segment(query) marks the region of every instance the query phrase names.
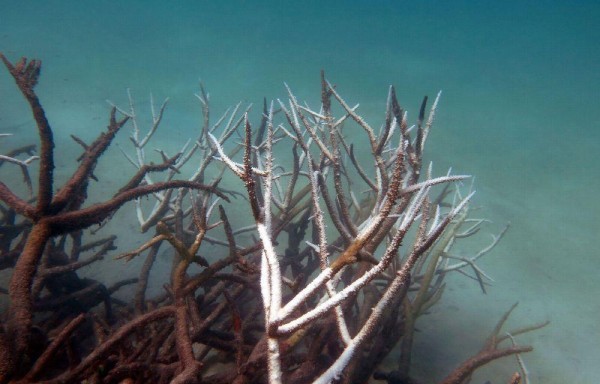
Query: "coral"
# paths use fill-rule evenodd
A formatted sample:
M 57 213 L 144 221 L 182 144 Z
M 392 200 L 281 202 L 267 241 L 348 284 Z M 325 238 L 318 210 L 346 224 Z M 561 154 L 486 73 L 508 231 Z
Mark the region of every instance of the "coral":
M 0 161 L 18 165 L 35 199 L 25 200 L 0 181 L 1 218 L 0 265 L 12 272 L 7 292 L 10 300 L 0 334 L 0 382 L 58 382 L 289 383 L 367 382 L 371 376 L 390 382 L 410 382 L 410 359 L 416 319 L 441 298 L 446 274 L 471 269 L 483 290 L 488 276 L 475 263 L 496 245 L 504 231 L 472 258 L 452 255 L 453 244 L 476 234 L 485 221 L 469 218 L 471 192 L 463 197 L 455 184 L 468 177 L 463 175 L 433 176 L 432 166 L 423 167 L 423 153 L 438 103 L 439 94 L 426 118 L 427 98 L 424 98 L 416 126 L 411 128 L 391 86 L 384 121 L 379 135 L 321 74 L 321 108 L 313 109 L 299 103 L 288 87 L 288 101 L 264 102 L 262 118 L 255 130 L 239 104 L 211 125 L 209 97 L 202 86 L 198 95 L 204 119 L 198 136 L 173 157 L 160 150 L 162 164 L 148 163 L 145 147 L 161 124 L 167 101 L 153 111 L 151 126 L 143 136 L 131 93 L 129 109 L 112 106 L 108 128 L 91 145 L 74 138 L 85 150 L 73 175 L 55 192 L 53 176 L 54 150 L 52 130 L 34 89 L 39 79 L 41 64 L 38 60 L 11 62 L 0 56 L 29 105 L 39 133 L 40 155 L 33 157 L 32 146 L 2 155 Z M 122 150 L 137 172 L 109 200 L 86 206 L 89 180 L 102 180 L 93 174 L 99 159 L 125 124 L 132 124 L 133 156 Z M 86 228 L 112 219 L 114 212 L 129 202 L 134 202 L 141 231 L 155 234 L 137 249 L 115 255 L 115 236 L 92 241 L 85 240 L 94 234 Z M 530 351 L 532 347 L 515 345 L 513 337 L 499 337 L 503 319 L 481 352 L 450 372 L 443 384 L 462 384 L 479 366 L 498 358 Z M 79 277 L 77 270 L 110 254 L 124 260 L 146 256 L 138 277 L 108 287 L 96 280 Z M 161 246 L 174 249 L 169 279 L 162 294 L 148 299 L 149 276 Z M 377 366 L 400 343 L 399 370 L 390 373 L 376 372 Z M 371 161 L 359 160 L 348 137 L 364 133 Z M 227 203 L 242 195 L 249 220 L 229 218 Z M 116 289 L 135 283 L 135 293 L 127 303 L 113 297 Z M 242 182 L 228 190 L 221 180 L 228 171 Z M 39 161 L 37 184 L 29 176 L 29 164 Z M 156 201 L 148 214 L 141 197 L 149 196 Z M 498 345 L 508 338 L 514 342 L 509 348 Z M 162 175 L 165 181 L 154 181 L 155 175 Z M 519 372 L 510 381 L 520 382 Z M 232 143 L 237 135 L 243 142 Z M 250 242 L 245 235 L 255 233 Z

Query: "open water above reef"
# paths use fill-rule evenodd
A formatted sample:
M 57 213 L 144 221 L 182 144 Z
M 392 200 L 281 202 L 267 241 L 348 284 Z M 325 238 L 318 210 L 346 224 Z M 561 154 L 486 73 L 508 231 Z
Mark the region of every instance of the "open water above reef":
M 534 345 L 537 351 L 524 357 L 534 383 L 595 383 L 600 375 L 600 333 L 596 324 L 600 314 L 600 265 L 598 247 L 600 204 L 595 192 L 600 191 L 600 27 L 600 3 L 596 1 L 362 1 L 124 1 L 0 1 L 0 50 L 12 60 L 22 56 L 43 59 L 44 67 L 39 92 L 57 136 L 59 176 L 66 173 L 79 149 L 68 138 L 72 132 L 89 141 L 105 124 L 108 113 L 107 99 L 126 105 L 125 89 L 130 87 L 142 106 L 151 91 L 158 101 L 170 96 L 170 105 L 161 137 L 166 148 L 178 148 L 199 125 L 199 112 L 194 96 L 199 78 L 203 80 L 218 111 L 238 101 L 260 103 L 263 98 L 285 97 L 284 80 L 299 96 L 315 105 L 319 96 L 319 69 L 323 69 L 350 103 L 360 102 L 362 115 L 379 125 L 389 84 L 396 84 L 401 101 L 415 117 L 422 95 L 444 90 L 438 117 L 426 148 L 439 174 L 451 165 L 457 172 L 476 175 L 477 203 L 485 207 L 481 214 L 494 221 L 493 231 L 509 221 L 513 224 L 505 239 L 481 265 L 495 278 L 495 285 L 483 296 L 475 283 L 456 276 L 441 303 L 419 324 L 418 354 L 440 369 L 436 373 L 421 372 L 424 378 L 437 378 L 480 346 L 492 324 L 515 301 L 521 302 L 512 319 L 513 326 L 551 319 L 552 325 L 519 340 Z M 32 122 L 6 72 L 0 69 L 0 132 L 15 134 L 0 143 L 2 150 L 35 140 Z M 114 191 L 123 177 L 113 170 L 124 161 L 116 149 L 104 161 L 98 172 L 109 180 L 95 187 L 97 195 Z M 504 382 L 516 363 L 510 359 L 483 371 L 474 382 Z M 110 262 L 103 273 L 109 277 L 123 267 L 117 262 Z M 133 215 L 127 207 L 121 215 Z

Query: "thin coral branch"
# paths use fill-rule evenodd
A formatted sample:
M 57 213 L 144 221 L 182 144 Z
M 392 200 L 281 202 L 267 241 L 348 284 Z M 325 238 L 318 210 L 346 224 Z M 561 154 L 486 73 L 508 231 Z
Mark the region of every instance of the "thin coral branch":
M 31 196 L 33 193 L 33 188 L 31 178 L 29 174 L 28 167 L 30 163 L 34 161 L 39 159 L 39 156 L 31 156 L 24 160 L 20 160 L 13 157 L 8 156 L 0 155 L 0 161 L 12 163 L 17 165 L 20 167 L 23 179 L 28 189 Z
M 470 377 L 475 370 L 490 362 L 506 356 L 529 352 L 533 350 L 533 348 L 529 346 L 521 346 L 519 347 L 509 347 L 497 350 L 487 350 L 466 361 L 454 370 L 454 372 L 442 380 L 439 384 L 461 384 L 469 377 Z
M 109 125 L 106 133 L 101 134 L 91 145 L 89 145 L 78 168 L 73 174 L 71 178 L 67 181 L 52 200 L 49 208 L 52 213 L 60 212 L 66 205 L 76 198 L 76 194 L 85 193 L 88 179 L 92 174 L 99 158 L 109 146 L 117 133 L 124 125 L 127 122 L 128 118 L 117 121 L 115 115 L 116 111 L 114 107 L 111 111 Z
M 48 381 L 49 384 L 67 382 L 71 381 L 102 359 L 113 350 L 114 346 L 132 333 L 137 331 L 154 322 L 173 315 L 175 309 L 171 306 L 165 306 L 142 315 L 122 326 L 113 334 L 109 336 L 106 340 L 96 347 L 92 353 L 91 353 L 74 368 L 53 379 Z
M 184 180 L 171 180 L 173 181 L 161 182 L 150 185 L 144 185 L 124 191 L 118 194 L 112 199 L 106 202 L 93 205 L 89 207 L 55 216 L 48 220 L 51 222 L 54 234 L 59 234 L 71 231 L 77 229 L 85 228 L 95 224 L 98 224 L 109 217 L 113 212 L 124 204 L 139 197 L 158 191 L 176 188 L 188 188 L 208 191 L 217 195 L 227 201 L 229 201 L 228 197 L 213 187 L 197 183 Z
M 530 352 L 534 349 L 530 346 L 519 346 L 514 344 L 513 332 L 508 332 L 507 334 L 500 336 L 501 330 L 510 315 L 517 305 L 516 302 L 509 310 L 505 312 L 496 325 L 485 344 L 482 350 L 462 363 L 449 374 L 440 384 L 458 384 L 462 383 L 471 376 L 474 371 L 484 365 L 490 362 L 506 356 L 515 355 L 519 356 L 523 353 Z M 513 344 L 511 347 L 499 348 L 499 344 L 505 339 L 510 339 Z M 542 324 L 526 328 L 522 333 L 531 330 L 538 329 L 548 324 L 543 322 Z
M 29 204 L 26 200 L 22 199 L 10 190 L 8 186 L 0 181 L 0 199 L 13 210 L 17 213 L 29 218 L 35 218 L 38 216 L 38 212 L 36 208 Z
M 43 353 L 36 361 L 34 365 L 28 373 L 23 379 L 23 382 L 30 382 L 34 380 L 51 360 L 52 356 L 56 353 L 58 349 L 62 347 L 66 340 L 83 322 L 86 318 L 86 314 L 80 314 L 69 322 L 54 339 L 50 345 L 46 349 Z

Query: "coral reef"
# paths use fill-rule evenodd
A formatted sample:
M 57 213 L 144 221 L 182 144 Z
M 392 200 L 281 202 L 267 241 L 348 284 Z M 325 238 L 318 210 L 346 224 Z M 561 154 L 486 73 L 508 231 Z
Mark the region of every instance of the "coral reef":
M 157 110 L 153 106 L 152 127 L 142 133 L 131 94 L 128 110 L 112 106 L 108 128 L 91 145 L 73 137 L 84 149 L 74 173 L 58 190 L 54 186 L 54 135 L 35 90 L 41 67 L 40 61 L 22 59 L 15 63 L 0 55 L 30 107 L 39 135 L 39 158 L 31 145 L 2 155 L 0 161 L 18 165 L 31 198 L 22 198 L 0 180 L 0 266 L 10 271 L 9 304 L 0 329 L 0 382 L 205 383 L 352 383 L 382 380 L 392 383 L 415 382 L 409 373 L 416 320 L 442 297 L 446 275 L 457 270 L 475 279 L 485 291 L 487 275 L 475 263 L 495 246 L 505 231 L 493 237 L 491 244 L 470 258 L 452 254 L 454 244 L 477 234 L 485 221 L 469 217 L 471 192 L 464 197 L 455 184 L 468 176 L 448 174 L 434 178 L 431 165 L 423 168 L 423 153 L 440 95 L 426 117 L 427 97 L 423 101 L 416 125 L 411 128 L 391 86 L 384 121 L 378 134 L 321 74 L 321 108 L 313 109 L 300 103 L 288 88 L 288 101 L 264 102 L 262 119 L 255 130 L 239 104 L 211 123 L 209 97 L 202 87 L 198 95 L 204 119 L 198 136 L 173 157 L 160 150 L 161 164 L 150 163 L 145 148 L 160 125 L 166 102 Z M 86 206 L 89 181 L 103 178 L 93 173 L 99 160 L 121 128 L 131 123 L 133 154 L 123 153 L 138 171 L 110 199 Z M 513 336 L 544 325 L 540 324 L 499 335 L 510 310 L 497 326 L 482 350 L 449 373 L 442 384 L 465 383 L 477 368 L 497 358 L 532 351 L 532 347 L 515 345 Z M 154 235 L 136 250 L 115 253 L 117 236 L 91 240 L 90 226 L 111 220 L 115 211 L 130 201 L 135 204 L 141 231 Z M 138 277 L 107 287 L 101 281 L 80 277 L 78 270 L 109 255 L 127 260 L 146 257 Z M 168 284 L 159 296 L 148 298 L 149 275 L 161 247 L 174 249 Z M 363 133 L 371 162 L 359 161 L 348 138 Z M 379 372 L 376 367 L 395 348 L 399 348 L 398 370 Z M 248 226 L 234 227 L 245 220 L 230 220 L 231 199 L 236 199 L 236 212 L 248 212 Z M 124 285 L 136 285 L 130 301 L 118 300 L 113 294 Z M 240 189 L 227 189 L 220 180 L 229 172 L 241 180 Z M 28 169 L 39 161 L 37 182 L 32 182 Z M 139 199 L 143 195 L 155 200 L 153 207 Z M 509 381 L 520 383 L 524 369 Z

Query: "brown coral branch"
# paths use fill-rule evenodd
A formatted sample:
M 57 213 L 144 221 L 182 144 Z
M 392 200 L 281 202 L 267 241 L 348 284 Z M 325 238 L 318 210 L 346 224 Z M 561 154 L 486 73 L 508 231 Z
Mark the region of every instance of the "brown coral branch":
M 47 241 L 51 235 L 51 225 L 46 221 L 42 220 L 33 226 L 23 250 L 15 265 L 9 284 L 9 290 L 10 304 L 8 312 L 10 317 L 7 326 L 10 334 L 13 339 L 12 343 L 14 350 L 15 356 L 24 356 L 29 345 L 33 314 L 33 304 L 31 294 L 31 287 L 37 269 L 38 263 L 46 245 Z M 6 361 L 0 361 L 0 372 L 12 372 L 16 367 L 5 367 Z M 6 346 L 0 346 L 1 349 Z
M 11 191 L 4 183 L 0 181 L 0 200 L 1 200 L 17 213 L 26 217 L 32 219 L 36 218 L 38 213 L 37 209 L 26 201 L 22 199 Z
M 169 169 L 173 169 L 174 165 L 181 156 L 181 154 L 179 153 L 172 157 L 167 159 L 160 164 L 147 164 L 140 167 L 138 171 L 130 180 L 126 185 L 121 188 L 118 192 L 119 193 L 132 189 L 139 185 L 143 180 L 146 175 L 151 172 L 160 172 Z
M 462 384 L 466 379 L 472 375 L 475 370 L 492 361 L 503 357 L 532 351 L 534 349 L 529 346 L 517 346 L 513 347 L 510 347 L 503 349 L 485 350 L 464 362 L 449 375 L 440 382 L 440 384 Z
M 64 373 L 56 378 L 47 382 L 49 384 L 55 384 L 67 382 L 73 382 L 83 374 L 87 370 L 104 358 L 114 350 L 115 345 L 123 341 L 124 338 L 152 323 L 173 315 L 174 313 L 174 306 L 165 306 L 139 316 L 122 326 L 113 334 L 98 346 L 82 361 L 76 367 L 69 371 Z
M 69 322 L 54 339 L 44 352 L 36 361 L 32 368 L 22 380 L 25 383 L 30 382 L 36 378 L 50 361 L 52 357 L 65 341 L 86 318 L 86 314 L 80 314 Z
M 144 185 L 124 191 L 118 194 L 111 200 L 101 203 L 96 204 L 86 208 L 57 215 L 49 219 L 52 224 L 53 235 L 57 235 L 79 229 L 86 228 L 92 225 L 97 224 L 108 218 L 119 208 L 124 204 L 139 197 L 163 190 L 177 188 L 186 188 L 204 190 L 213 193 L 229 202 L 229 197 L 213 187 L 198 183 L 185 180 L 170 180 L 172 181 L 160 182 L 149 185 Z
M 87 147 L 79 166 L 72 176 L 56 194 L 51 203 L 50 210 L 53 213 L 58 213 L 68 204 L 74 199 L 78 199 L 80 195 L 85 195 L 87 187 L 88 181 L 92 174 L 99 158 L 109 146 L 117 133 L 124 125 L 128 120 L 128 116 L 118 121 L 116 119 L 116 108 L 113 107 L 110 114 L 110 120 L 108 128 L 106 132 L 101 134 L 94 142 Z
M 51 203 L 53 192 L 53 172 L 55 167 L 53 154 L 54 146 L 52 130 L 39 100 L 33 88 L 37 85 L 41 69 L 41 61 L 33 59 L 28 62 L 26 58 L 22 58 L 13 65 L 1 52 L 0 58 L 4 63 L 15 81 L 19 89 L 29 104 L 35 121 L 37 126 L 40 139 L 40 164 L 38 182 L 37 204 L 36 211 L 41 215 L 46 213 Z

